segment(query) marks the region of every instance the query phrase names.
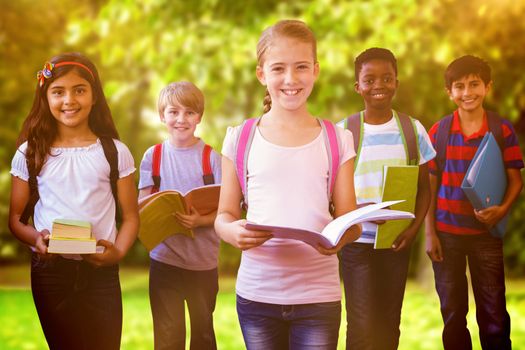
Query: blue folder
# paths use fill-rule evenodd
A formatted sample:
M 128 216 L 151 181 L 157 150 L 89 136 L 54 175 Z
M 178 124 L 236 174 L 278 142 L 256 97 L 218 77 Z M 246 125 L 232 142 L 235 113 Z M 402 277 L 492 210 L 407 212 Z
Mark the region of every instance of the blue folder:
M 484 137 L 477 151 L 474 156 L 462 182 L 461 187 L 475 209 L 481 209 L 501 204 L 507 188 L 507 176 L 500 148 L 492 133 L 488 132 Z M 494 237 L 504 237 L 508 215 L 507 215 L 489 230 Z

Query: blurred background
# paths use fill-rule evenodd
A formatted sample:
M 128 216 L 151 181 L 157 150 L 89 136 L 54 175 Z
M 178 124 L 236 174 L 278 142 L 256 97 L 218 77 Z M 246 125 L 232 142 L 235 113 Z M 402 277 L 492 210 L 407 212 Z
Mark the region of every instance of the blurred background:
M 464 54 L 473 54 L 488 60 L 493 70 L 493 89 L 486 101 L 486 107 L 495 110 L 513 122 L 524 146 L 525 119 L 525 2 L 508 0 L 478 0 L 464 1 L 442 0 L 383 0 L 355 1 L 321 0 L 306 1 L 160 0 L 129 1 L 0 0 L 0 173 L 0 310 L 23 305 L 27 316 L 20 316 L 13 331 L 0 330 L 0 348 L 33 349 L 45 348 L 27 284 L 28 249 L 12 238 L 7 226 L 10 185 L 10 164 L 19 130 L 30 108 L 36 86 L 36 73 L 50 57 L 60 52 L 77 51 L 89 56 L 96 64 L 121 138 L 130 148 L 138 166 L 145 150 L 166 136 L 156 112 L 156 102 L 159 90 L 170 81 L 190 80 L 203 90 L 207 100 L 204 117 L 197 133 L 219 152 L 227 126 L 240 123 L 243 119 L 261 114 L 264 89 L 255 78 L 255 47 L 261 31 L 281 19 L 294 18 L 304 20 L 316 33 L 321 73 L 309 101 L 312 114 L 336 121 L 364 107 L 354 89 L 354 58 L 365 49 L 374 46 L 389 48 L 397 57 L 400 86 L 393 107 L 417 117 L 427 128 L 455 108 L 444 91 L 443 72 L 450 61 Z M 411 277 L 403 314 L 401 349 L 440 349 L 441 322 L 430 263 L 424 252 L 424 241 L 421 234 L 413 250 Z M 138 325 L 127 319 L 123 339 L 123 349 L 151 348 L 151 322 L 147 297 L 147 251 L 137 242 L 123 263 L 123 286 L 128 313 L 142 319 Z M 525 212 L 523 194 L 514 207 L 504 244 L 508 283 L 508 300 L 512 307 L 514 348 L 525 349 L 525 284 L 522 278 L 525 271 L 525 241 L 522 237 Z M 220 349 L 242 349 L 242 339 L 235 319 L 233 281 L 241 254 L 225 244 L 221 249 L 220 266 L 222 293 L 218 305 L 216 325 Z M 14 322 L 6 312 L 0 311 L 0 322 Z M 221 297 L 227 310 L 219 315 Z M 471 311 L 470 325 L 476 322 Z

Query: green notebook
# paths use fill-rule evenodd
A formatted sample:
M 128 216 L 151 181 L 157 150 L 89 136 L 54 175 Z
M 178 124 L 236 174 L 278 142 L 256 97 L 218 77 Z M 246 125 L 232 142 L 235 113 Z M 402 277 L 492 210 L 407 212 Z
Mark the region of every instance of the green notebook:
M 401 210 L 414 213 L 417 191 L 419 166 L 400 165 L 402 166 L 384 166 L 383 173 L 383 186 L 382 201 L 399 200 L 405 200 L 405 201 L 391 206 L 390 209 Z M 374 244 L 374 249 L 390 249 L 397 236 L 409 226 L 413 219 L 404 219 L 400 220 L 388 221 L 384 224 L 378 225 L 378 228 Z

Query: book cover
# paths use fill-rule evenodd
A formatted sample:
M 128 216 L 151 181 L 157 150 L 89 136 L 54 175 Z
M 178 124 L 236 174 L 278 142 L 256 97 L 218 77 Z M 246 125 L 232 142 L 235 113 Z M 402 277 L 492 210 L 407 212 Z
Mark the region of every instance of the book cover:
M 337 245 L 337 244 L 347 229 L 353 225 L 368 221 L 385 220 L 394 220 L 412 218 L 415 216 L 411 213 L 396 210 L 382 209 L 384 208 L 400 202 L 401 201 L 390 201 L 370 205 L 356 209 L 337 218 L 332 221 L 320 232 L 313 231 L 297 228 L 267 225 L 262 225 L 250 222 L 246 224 L 245 228 L 250 230 L 271 231 L 274 238 L 280 238 L 300 240 L 310 245 L 315 248 L 320 244 L 327 248 L 331 248 Z
M 91 238 L 91 226 L 90 222 L 78 220 L 64 219 L 54 219 L 52 226 L 52 230 L 51 234 L 55 237 L 70 238 L 82 238 L 86 239 Z
M 402 202 L 392 205 L 390 209 L 400 210 L 414 213 L 417 193 L 418 184 L 419 166 L 400 165 L 402 166 L 384 166 L 383 173 L 383 184 L 382 201 L 403 200 Z M 398 236 L 401 233 L 412 223 L 412 218 L 403 220 L 389 221 L 383 224 L 378 225 L 376 236 L 374 244 L 374 249 L 390 249 Z
M 501 204 L 507 188 L 507 176 L 501 151 L 493 135 L 490 132 L 485 135 L 476 152 L 462 182 L 461 187 L 463 191 L 475 209 L 481 209 Z M 505 234 L 506 224 L 508 215 L 490 229 L 490 233 L 494 236 L 501 237 Z
M 175 234 L 182 234 L 193 238 L 193 231 L 181 225 L 176 219 L 174 212 L 189 213 L 192 206 L 203 216 L 217 210 L 220 191 L 220 184 L 197 187 L 183 194 L 175 190 L 169 190 L 158 192 L 143 198 L 139 201 L 139 213 L 141 225 L 140 225 L 138 237 L 147 249 L 151 250 L 169 236 Z

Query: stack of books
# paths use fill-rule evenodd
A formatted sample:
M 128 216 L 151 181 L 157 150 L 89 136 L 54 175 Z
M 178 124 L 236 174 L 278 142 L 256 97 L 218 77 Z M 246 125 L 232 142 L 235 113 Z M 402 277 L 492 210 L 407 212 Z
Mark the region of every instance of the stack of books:
M 85 221 L 64 219 L 57 219 L 53 221 L 52 230 L 49 241 L 48 249 L 48 253 L 63 254 L 92 254 L 96 253 L 96 240 L 92 237 L 91 224 Z

